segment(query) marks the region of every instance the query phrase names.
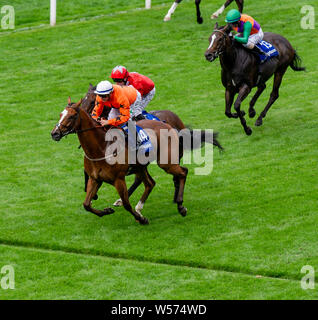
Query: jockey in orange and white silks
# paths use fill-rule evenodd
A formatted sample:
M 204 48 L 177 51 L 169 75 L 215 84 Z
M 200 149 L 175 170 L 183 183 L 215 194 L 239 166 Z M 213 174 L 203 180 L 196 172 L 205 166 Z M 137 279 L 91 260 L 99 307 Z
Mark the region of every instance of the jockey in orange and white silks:
M 121 125 L 125 123 L 130 119 L 134 120 L 140 114 L 142 110 L 140 106 L 141 100 L 141 95 L 136 89 L 131 86 L 126 86 L 122 87 L 118 85 L 113 85 L 108 81 L 101 81 L 97 86 L 95 92 L 97 96 L 96 99 L 95 106 L 92 112 L 92 118 L 99 121 L 103 126 L 108 125 L 112 125 L 117 126 Z M 103 119 L 99 119 L 105 107 L 108 108 L 112 108 L 108 116 L 108 120 Z
M 141 95 L 141 101 L 140 105 L 142 109 L 140 113 L 146 108 L 149 103 L 153 98 L 155 94 L 155 85 L 153 81 L 149 78 L 143 75 L 136 72 L 130 72 L 123 66 L 117 66 L 112 70 L 111 77 L 115 83 L 120 85 L 133 86 Z M 140 119 L 143 117 L 139 117 Z

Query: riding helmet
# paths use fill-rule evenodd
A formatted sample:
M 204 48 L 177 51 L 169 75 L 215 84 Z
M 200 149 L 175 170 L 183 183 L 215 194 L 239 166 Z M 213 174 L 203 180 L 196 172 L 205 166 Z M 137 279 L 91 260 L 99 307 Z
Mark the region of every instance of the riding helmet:
M 121 65 L 114 67 L 111 74 L 111 78 L 114 79 L 124 79 L 128 77 L 128 73 L 127 69 L 123 66 L 119 66 Z
M 225 22 L 229 23 L 233 23 L 239 21 L 241 17 L 241 13 L 236 9 L 233 9 L 229 11 L 226 16 Z
M 96 90 L 94 92 L 95 94 L 100 95 L 106 95 L 110 94 L 113 90 L 113 86 L 109 81 L 105 80 L 98 83 Z

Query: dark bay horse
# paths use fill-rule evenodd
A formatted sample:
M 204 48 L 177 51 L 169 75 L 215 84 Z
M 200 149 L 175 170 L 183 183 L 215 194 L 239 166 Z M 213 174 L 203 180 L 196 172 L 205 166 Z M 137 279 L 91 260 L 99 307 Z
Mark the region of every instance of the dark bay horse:
M 156 110 L 148 112 L 158 117 L 162 121 L 168 124 L 173 128 L 177 130 L 178 132 L 186 128 L 186 127 L 180 118 L 176 114 L 169 110 Z M 95 105 L 96 95 L 94 92 L 96 87 L 90 84 L 87 93 L 84 98 L 82 102 L 82 108 L 90 115 Z M 223 150 L 223 148 L 217 139 L 217 133 L 210 135 L 204 131 L 202 131 L 201 140 L 202 143 L 211 143 L 219 148 L 219 150 Z M 142 182 L 142 180 L 136 175 L 133 183 L 128 190 L 129 198 L 135 190 L 139 187 Z M 85 183 L 85 187 L 84 189 L 86 193 L 89 176 L 84 169 Z M 121 199 L 117 199 L 114 204 L 116 206 L 121 206 L 122 204 Z M 97 200 L 98 198 L 97 192 L 93 199 Z M 70 106 L 71 102 L 69 98 L 68 103 Z M 107 118 L 107 113 L 103 115 Z M 192 133 L 194 131 L 189 131 Z M 180 159 L 183 157 L 181 155 Z
M 52 131 L 51 135 L 54 140 L 58 141 L 68 134 L 76 133 L 83 149 L 85 153 L 84 164 L 85 170 L 89 176 L 86 197 L 83 205 L 86 210 L 91 212 L 100 217 L 113 213 L 114 209 L 108 208 L 101 210 L 94 209 L 91 205 L 91 201 L 104 181 L 115 187 L 123 203 L 124 208 L 131 213 L 140 224 L 148 224 L 148 220 L 140 213 L 147 198 L 155 185 L 155 181 L 151 177 L 146 169 L 146 165 L 138 163 L 133 165 L 134 172 L 145 185 L 145 190 L 134 211 L 129 201 L 128 193 L 125 178 L 132 166 L 128 162 L 128 150 L 127 143 L 123 143 L 121 152 L 124 152 L 125 157 L 123 163 L 109 163 L 106 156 L 107 152 L 111 146 L 110 142 L 105 140 L 105 134 L 114 127 L 109 126 L 105 127 L 100 126 L 96 121 L 92 119 L 84 109 L 80 107 L 81 101 L 75 104 L 67 106 L 61 114 L 59 122 Z M 181 166 L 173 160 L 173 146 L 179 145 L 179 138 L 177 132 L 169 125 L 162 122 L 150 120 L 141 120 L 137 124 L 145 129 L 152 129 L 153 134 L 150 137 L 151 141 L 157 145 L 155 153 L 158 166 L 167 173 L 173 175 L 175 181 L 179 182 L 175 188 L 177 208 L 182 217 L 186 215 L 187 210 L 183 205 L 183 195 L 188 169 Z M 172 134 L 166 146 L 160 146 L 160 136 L 168 130 Z M 161 159 L 168 159 L 162 163 Z M 114 156 L 111 151 L 110 156 Z M 163 157 L 161 158 L 162 153 L 164 153 Z
M 175 0 L 168 12 L 164 18 L 164 21 L 168 21 L 171 20 L 171 16 L 174 12 L 176 8 L 178 5 L 182 0 Z M 223 6 L 211 15 L 211 19 L 215 19 L 216 18 L 223 12 L 225 8 L 231 4 L 234 0 L 228 0 L 222 5 Z M 201 15 L 200 6 L 201 0 L 195 0 L 196 9 L 197 21 L 200 25 L 201 24 L 203 23 L 203 19 Z M 243 10 L 244 0 L 235 0 L 237 4 L 239 11 L 242 13 Z
M 266 87 L 266 82 L 274 73 L 274 79 L 273 88 L 268 103 L 257 119 L 255 125 L 258 126 L 262 125 L 263 119 L 272 105 L 279 98 L 279 90 L 284 74 L 289 66 L 295 71 L 303 71 L 306 69 L 301 66 L 301 60 L 295 50 L 287 39 L 280 35 L 268 32 L 264 33 L 264 40 L 275 46 L 279 53 L 279 57 L 275 57 L 260 65 L 256 56 L 233 39 L 231 32 L 231 26 L 227 25 L 219 28 L 217 23 L 209 39 L 209 48 L 205 51 L 205 56 L 208 61 L 212 62 L 219 56 L 222 70 L 221 77 L 223 86 L 226 88 L 225 95 L 225 100 L 226 104 L 225 111 L 225 115 L 230 118 L 239 118 L 246 134 L 250 136 L 252 132 L 251 128 L 246 125 L 245 114 L 240 108 L 242 102 L 248 95 L 251 91 L 253 87 L 257 87 L 257 91 L 250 102 L 249 107 L 249 117 L 253 118 L 256 114 L 254 107 L 255 103 Z M 231 108 L 236 94 L 239 94 L 234 104 L 236 113 L 231 113 Z

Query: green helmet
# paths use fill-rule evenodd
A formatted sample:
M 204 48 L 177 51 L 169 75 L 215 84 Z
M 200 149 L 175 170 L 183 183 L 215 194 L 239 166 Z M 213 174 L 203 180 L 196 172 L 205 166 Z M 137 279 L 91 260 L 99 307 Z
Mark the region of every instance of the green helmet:
M 225 22 L 229 23 L 233 23 L 239 21 L 241 17 L 241 13 L 236 9 L 233 9 L 229 11 L 226 16 Z

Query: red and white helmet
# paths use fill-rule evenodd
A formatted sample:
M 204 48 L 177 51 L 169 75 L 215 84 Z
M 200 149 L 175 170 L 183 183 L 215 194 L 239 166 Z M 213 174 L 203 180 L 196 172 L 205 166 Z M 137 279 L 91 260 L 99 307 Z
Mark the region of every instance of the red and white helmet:
M 128 77 L 128 73 L 127 69 L 123 66 L 115 66 L 117 67 L 113 68 L 111 75 L 111 77 L 114 81 L 114 79 L 119 79 L 123 80 L 127 78 Z

